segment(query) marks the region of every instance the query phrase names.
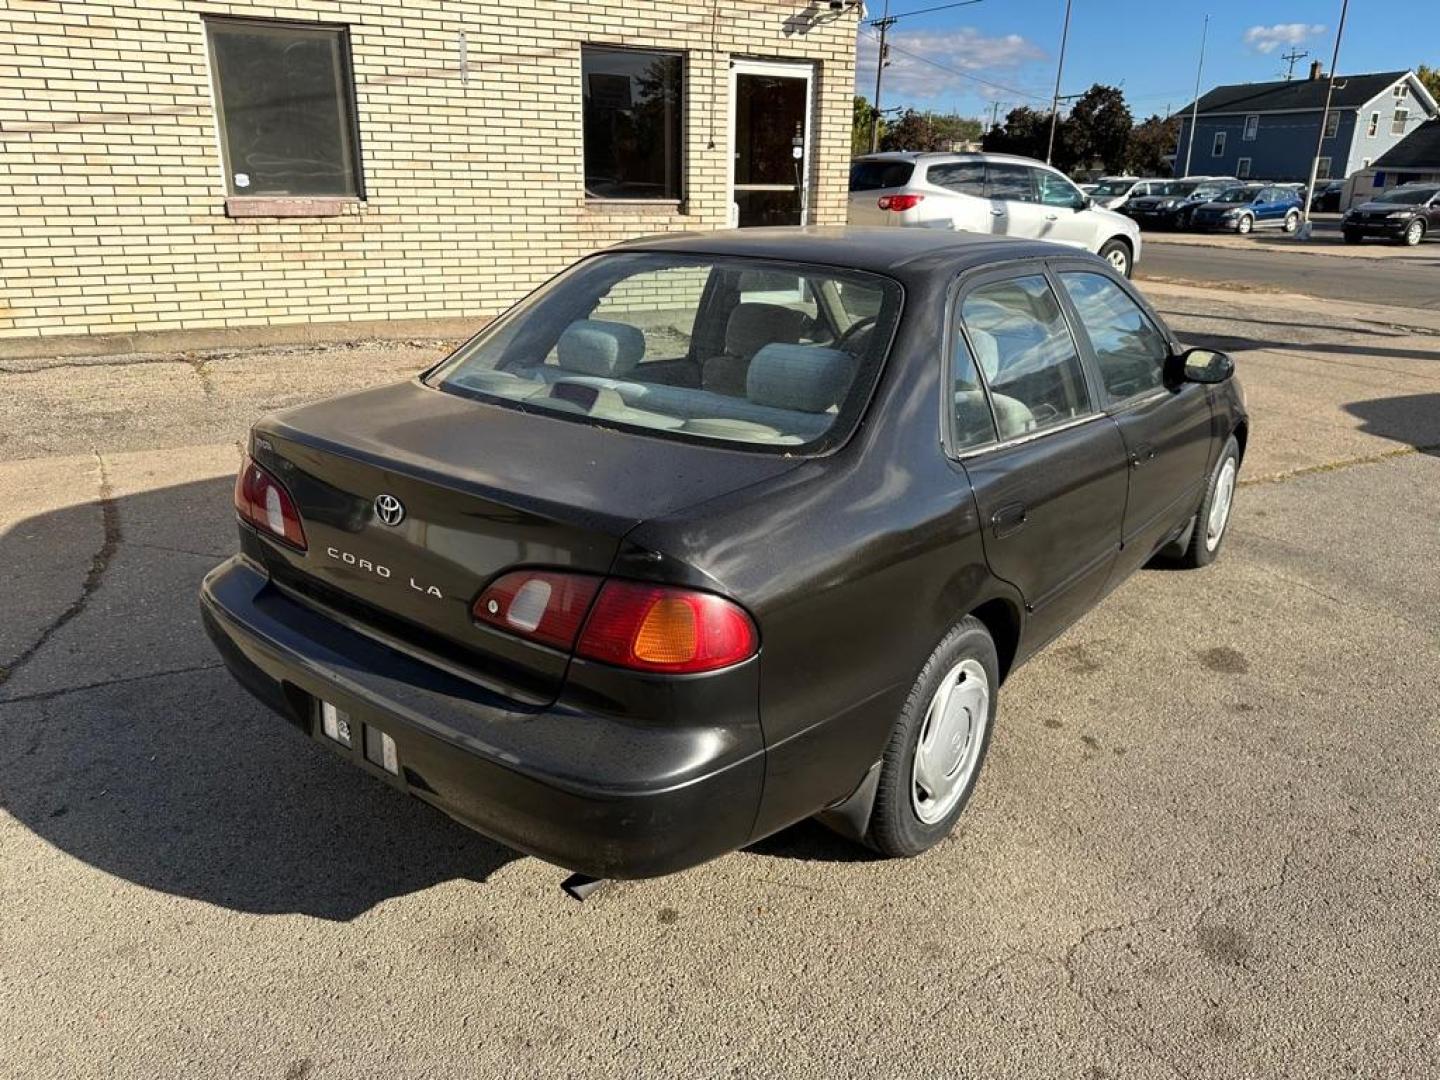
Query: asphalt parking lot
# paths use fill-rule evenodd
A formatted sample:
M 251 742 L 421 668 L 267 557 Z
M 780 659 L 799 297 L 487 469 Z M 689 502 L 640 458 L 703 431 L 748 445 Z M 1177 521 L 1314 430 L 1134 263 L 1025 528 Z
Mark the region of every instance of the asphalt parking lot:
M 200 629 L 194 595 L 201 574 L 234 549 L 230 486 L 245 425 L 263 409 L 411 374 L 444 348 L 436 341 L 5 362 L 0 378 L 0 570 L 9 601 L 0 629 L 0 997 L 4 1074 L 19 1077 L 234 1077 L 649 1076 L 1220 1078 L 1433 1076 L 1440 1072 L 1440 901 L 1436 777 L 1440 764 L 1440 315 L 1156 285 L 1148 290 L 1184 337 L 1232 351 L 1247 389 L 1255 427 L 1225 558 L 1206 572 L 1143 571 L 1006 685 L 987 771 L 955 837 L 921 860 L 887 864 L 809 824 L 677 877 L 615 885 L 581 906 L 559 893 L 560 871 L 477 837 L 310 746 L 228 680 Z

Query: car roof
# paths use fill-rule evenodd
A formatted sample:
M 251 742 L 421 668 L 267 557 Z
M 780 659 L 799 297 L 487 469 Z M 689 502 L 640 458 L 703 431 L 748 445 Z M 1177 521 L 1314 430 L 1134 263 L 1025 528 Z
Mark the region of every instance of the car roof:
M 1061 171 L 1037 159 L 1016 155 L 978 151 L 888 151 L 861 155 L 854 158 L 851 163 L 898 161 L 916 164 L 942 163 L 956 161 L 989 161 L 1022 164 L 1057 172 Z
M 662 234 L 625 242 L 607 251 L 652 251 L 685 254 L 760 258 L 847 268 L 900 277 L 943 269 L 954 273 L 977 266 L 1016 259 L 1053 257 L 1077 252 L 1052 243 L 983 234 L 886 226 L 808 226 L 804 227 L 770 227 Z

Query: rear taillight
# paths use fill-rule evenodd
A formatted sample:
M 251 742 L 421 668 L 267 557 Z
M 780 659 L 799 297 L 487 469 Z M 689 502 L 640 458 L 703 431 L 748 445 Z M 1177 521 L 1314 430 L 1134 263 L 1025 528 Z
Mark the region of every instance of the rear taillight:
M 267 471 L 258 465 L 247 455 L 236 478 L 234 489 L 235 508 L 240 518 L 261 532 L 302 551 L 306 550 L 307 544 L 299 513 L 291 496 L 281 483 Z
M 736 604 L 719 596 L 692 590 L 560 572 L 535 570 L 507 573 L 485 589 L 474 605 L 473 614 L 479 622 L 558 648 L 574 651 L 579 657 L 633 670 L 680 674 L 712 671 L 744 661 L 758 652 L 758 635 L 751 618 Z
M 913 208 L 923 201 L 924 197 L 922 194 L 898 194 L 878 197 L 878 207 L 883 210 L 902 212 Z

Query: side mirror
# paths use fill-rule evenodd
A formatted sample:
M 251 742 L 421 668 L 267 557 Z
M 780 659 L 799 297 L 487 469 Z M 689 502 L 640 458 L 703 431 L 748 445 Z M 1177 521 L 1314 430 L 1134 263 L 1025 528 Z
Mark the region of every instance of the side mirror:
M 1234 375 L 1234 362 L 1226 353 L 1203 348 L 1191 348 L 1178 357 L 1179 376 L 1182 381 L 1210 385 L 1222 383 Z

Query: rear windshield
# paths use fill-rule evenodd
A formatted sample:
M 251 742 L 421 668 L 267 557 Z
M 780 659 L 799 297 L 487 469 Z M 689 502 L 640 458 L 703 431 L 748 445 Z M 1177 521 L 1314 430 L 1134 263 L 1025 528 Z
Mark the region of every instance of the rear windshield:
M 857 161 L 852 164 L 850 174 L 849 191 L 856 192 L 901 187 L 909 182 L 913 173 L 913 164 L 907 161 Z
M 894 280 L 865 273 L 763 260 L 634 252 L 599 255 L 584 261 L 531 296 L 462 347 L 428 376 L 426 382 L 446 391 L 579 422 L 683 439 L 786 453 L 818 453 L 842 441 L 859 419 L 889 346 L 901 306 L 902 290 Z

